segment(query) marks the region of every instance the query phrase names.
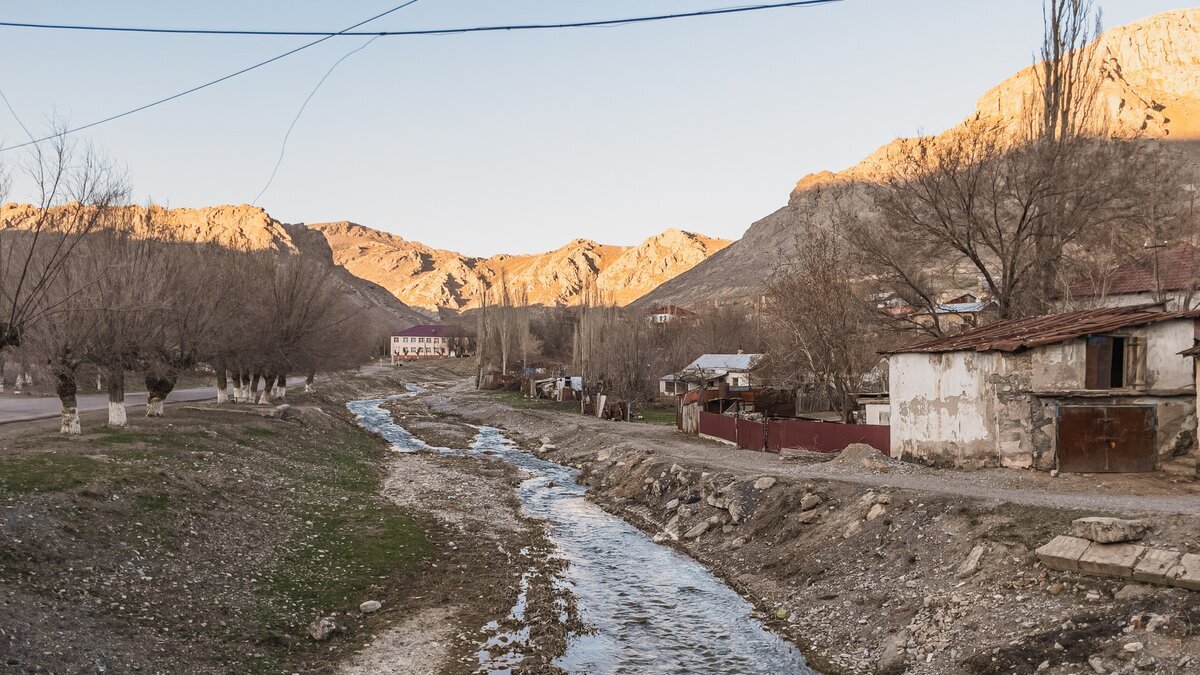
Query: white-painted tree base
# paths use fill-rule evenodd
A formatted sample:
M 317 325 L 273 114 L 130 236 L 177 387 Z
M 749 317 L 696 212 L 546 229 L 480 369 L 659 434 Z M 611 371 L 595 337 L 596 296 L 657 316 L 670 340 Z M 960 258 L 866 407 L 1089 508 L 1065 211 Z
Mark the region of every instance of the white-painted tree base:
M 81 434 L 80 418 L 76 407 L 71 407 L 62 409 L 60 433 L 64 434 L 75 435 Z
M 269 390 L 263 390 L 258 399 L 257 403 L 261 405 L 270 405 L 270 397 Z
M 216 391 L 216 399 L 218 404 L 224 404 L 228 402 L 229 398 L 226 390 L 222 388 L 218 388 Z
M 146 407 L 146 417 L 164 417 L 164 400 L 158 399 L 153 400 L 148 400 Z
M 315 393 L 315 386 L 306 382 L 304 390 L 306 394 Z
M 108 404 L 108 426 L 122 428 L 127 426 L 128 422 L 127 417 L 127 413 L 124 401 L 119 401 L 115 402 L 111 401 Z
M 281 399 L 286 399 L 286 386 L 278 386 L 275 391 L 276 393 L 276 398 Z

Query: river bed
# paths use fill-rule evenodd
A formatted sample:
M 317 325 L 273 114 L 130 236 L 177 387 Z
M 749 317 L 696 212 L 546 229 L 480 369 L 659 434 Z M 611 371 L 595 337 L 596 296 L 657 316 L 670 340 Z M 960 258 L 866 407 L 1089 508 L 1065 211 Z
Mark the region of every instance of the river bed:
M 569 636 L 566 651 L 554 663 L 569 673 L 676 673 L 813 674 L 796 648 L 752 617 L 753 606 L 693 559 L 652 541 L 645 533 L 586 499 L 585 488 L 575 482 L 577 470 L 536 457 L 519 448 L 498 429 L 483 426 L 468 449 L 432 448 L 401 427 L 382 406 L 384 399 L 353 401 L 346 406 L 357 415 L 360 425 L 384 438 L 399 452 L 427 451 L 486 455 L 518 466 L 530 476 L 516 490 L 526 515 L 547 522 L 548 537 L 567 564 L 555 584 L 573 596 L 575 608 L 586 629 Z M 480 647 L 480 672 L 502 675 L 520 664 L 523 632 L 519 630 L 497 633 Z M 521 619 L 525 593 L 521 593 L 510 617 L 496 617 L 495 625 Z

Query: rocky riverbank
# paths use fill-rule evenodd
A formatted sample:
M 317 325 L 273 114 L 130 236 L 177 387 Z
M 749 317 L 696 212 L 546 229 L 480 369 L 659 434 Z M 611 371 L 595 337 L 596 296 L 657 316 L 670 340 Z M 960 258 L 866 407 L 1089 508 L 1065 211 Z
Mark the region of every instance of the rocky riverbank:
M 1073 519 L 1103 512 L 1024 503 L 886 485 L 890 476 L 905 476 L 907 486 L 925 470 L 866 451 L 851 452 L 821 466 L 821 478 L 797 477 L 770 467 L 796 466 L 774 456 L 758 456 L 747 471 L 711 461 L 717 453 L 743 453 L 640 425 L 596 420 L 558 412 L 515 408 L 490 397 L 454 388 L 428 396 L 423 403 L 434 413 L 502 427 L 540 455 L 578 467 L 596 502 L 705 564 L 755 603 L 772 626 L 802 647 L 814 667 L 826 673 L 1044 673 L 1115 672 L 1191 673 L 1200 667 L 1200 595 L 1183 589 L 1151 586 L 1051 570 L 1038 563 L 1034 549 L 1069 529 Z M 1153 526 L 1144 543 L 1195 552 L 1198 528 L 1193 517 L 1154 512 L 1145 519 Z M 794 463 L 818 461 L 800 456 Z

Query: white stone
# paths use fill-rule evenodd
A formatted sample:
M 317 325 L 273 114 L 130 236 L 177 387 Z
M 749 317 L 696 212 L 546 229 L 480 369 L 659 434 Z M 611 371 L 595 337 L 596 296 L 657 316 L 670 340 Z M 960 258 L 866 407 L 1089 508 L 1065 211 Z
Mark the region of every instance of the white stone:
M 378 611 L 382 606 L 381 602 L 374 600 L 370 600 L 360 603 L 359 610 L 364 613 L 372 613 Z

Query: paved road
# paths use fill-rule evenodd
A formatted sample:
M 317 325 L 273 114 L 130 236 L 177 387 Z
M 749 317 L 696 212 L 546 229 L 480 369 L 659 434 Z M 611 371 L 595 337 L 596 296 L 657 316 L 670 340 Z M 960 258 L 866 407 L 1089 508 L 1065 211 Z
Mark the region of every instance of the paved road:
M 58 416 L 62 410 L 59 400 L 55 396 L 35 397 L 12 395 L 0 395 L 0 424 L 49 418 Z M 215 399 L 216 394 L 213 386 L 173 390 L 167 398 L 167 402 L 191 402 Z M 79 413 L 107 410 L 107 394 L 81 394 L 77 396 Z M 125 393 L 126 408 L 146 406 L 147 393 L 139 393 Z M 387 366 L 375 365 L 365 365 L 358 370 L 362 374 L 371 374 L 391 369 Z M 305 378 L 301 376 L 288 378 L 288 387 L 294 387 L 303 385 Z
M 59 416 L 62 406 L 56 397 L 30 397 L 6 395 L 0 398 L 0 423 L 33 420 Z M 200 401 L 215 398 L 215 390 L 212 386 L 186 389 L 177 389 L 168 396 L 168 402 Z M 107 410 L 107 394 L 83 394 L 77 396 L 78 409 L 81 413 L 100 410 Z M 127 407 L 140 407 L 146 404 L 147 393 L 126 393 L 125 400 Z

